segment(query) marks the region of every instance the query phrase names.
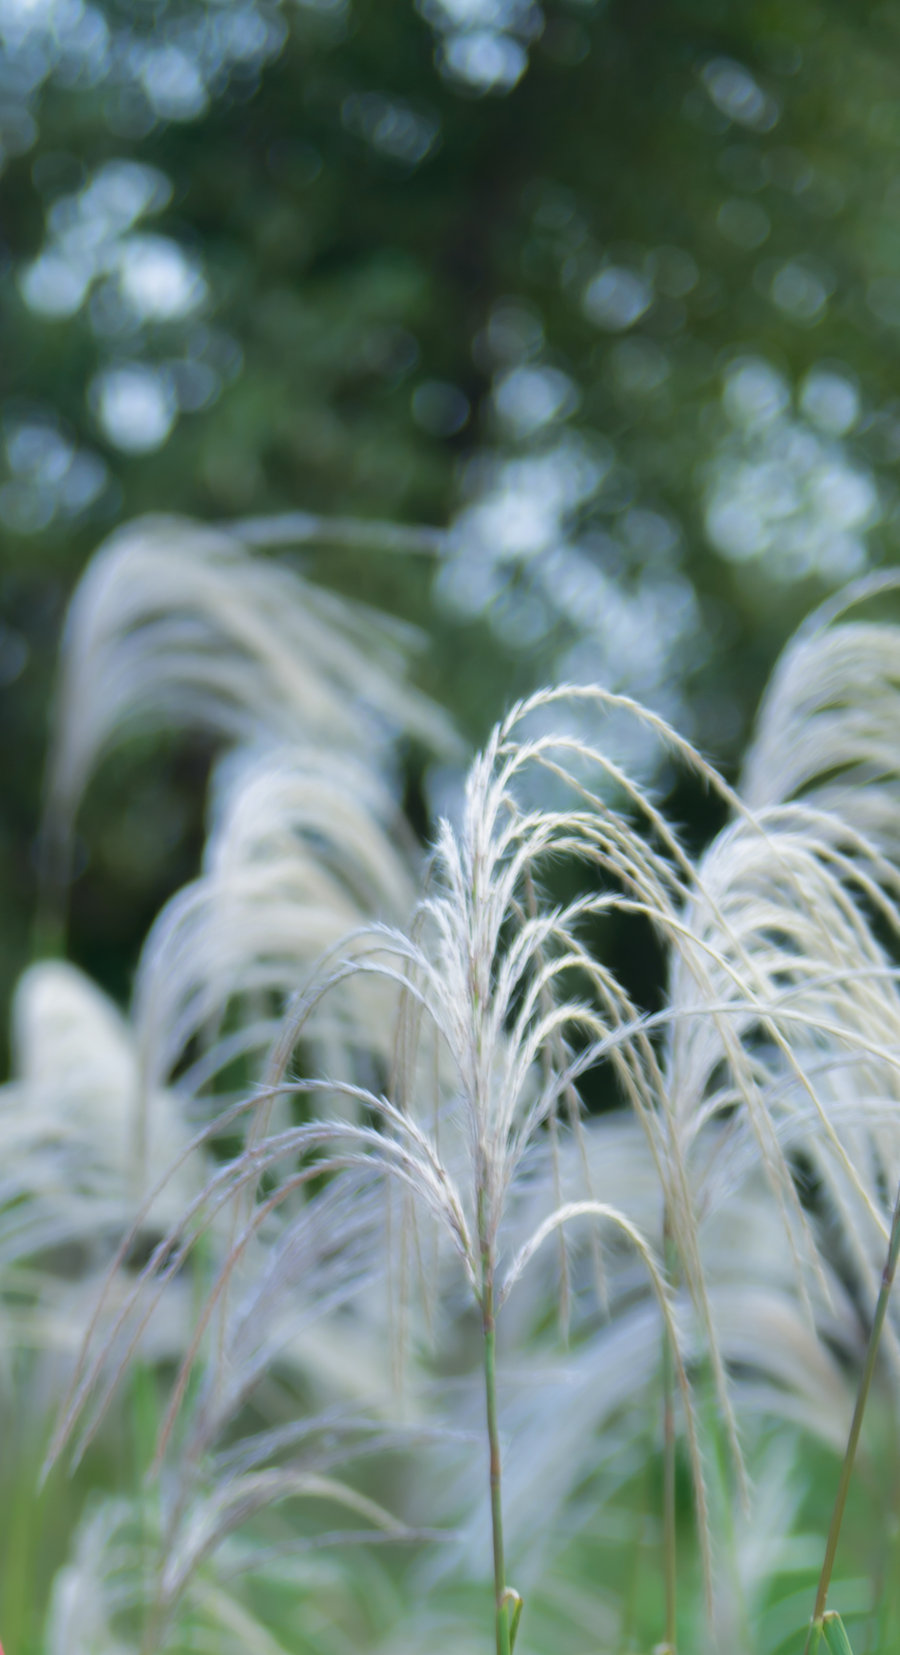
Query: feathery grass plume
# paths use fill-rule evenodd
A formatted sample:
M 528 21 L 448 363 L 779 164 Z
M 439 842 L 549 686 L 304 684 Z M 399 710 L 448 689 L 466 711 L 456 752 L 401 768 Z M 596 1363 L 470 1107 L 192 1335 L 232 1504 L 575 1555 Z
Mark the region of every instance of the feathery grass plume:
M 258 1051 L 272 1044 L 287 997 L 302 987 L 316 960 L 350 932 L 375 917 L 402 925 L 415 906 L 418 853 L 386 782 L 357 756 L 325 751 L 299 741 L 290 748 L 236 749 L 219 768 L 202 875 L 168 902 L 148 936 L 137 971 L 134 1017 L 149 1085 L 157 1084 L 172 1073 L 189 1047 L 213 1043 L 220 1029 L 233 1031 L 220 1048 L 224 1060 L 242 1045 Z M 363 1040 L 386 1058 L 396 995 L 365 984 L 330 1032 L 320 1027 L 324 1072 L 340 1073 L 344 1045 Z M 215 1071 L 215 1049 L 192 1071 L 208 1083 Z
M 787 1072 L 816 1104 L 809 1074 L 794 1048 L 797 1025 L 805 1038 L 798 1044 L 839 1053 L 846 1044 L 868 1052 L 873 1035 L 872 1008 L 836 995 L 837 984 L 883 981 L 893 1018 L 898 1006 L 885 956 L 875 940 L 866 911 L 870 881 L 835 857 L 826 836 L 778 835 L 776 821 L 744 819 L 740 825 L 746 877 L 731 908 L 731 885 L 716 889 L 714 859 L 692 870 L 658 811 L 595 750 L 549 736 L 522 745 L 496 787 L 504 796 L 517 764 L 546 764 L 557 780 L 568 779 L 597 813 L 590 821 L 556 818 L 553 842 L 592 862 L 625 887 L 578 905 L 581 917 L 615 907 L 645 914 L 665 937 L 677 961 L 671 1007 L 659 1021 L 674 1031 L 661 1068 L 634 1008 L 592 961 L 577 961 L 608 1019 L 606 1027 L 576 1006 L 554 1007 L 550 1016 L 588 1030 L 588 1049 L 573 1060 L 568 1078 L 603 1055 L 615 1053 L 625 1093 L 648 1132 L 691 1299 L 697 1305 L 728 1416 L 722 1312 L 734 1302 L 731 1285 L 716 1312 L 698 1238 L 697 1217 L 709 1195 L 698 1192 L 688 1163 L 701 1124 L 744 1105 L 798 1260 L 797 1222 L 802 1216 L 775 1119 L 770 1114 Z M 594 762 L 642 808 L 651 829 L 638 839 L 584 782 L 584 765 Z M 822 1106 L 816 1105 L 816 1126 L 869 1208 L 876 1211 L 857 1168 Z M 511 1274 L 558 1223 L 603 1206 L 594 1199 L 566 1203 L 539 1226 Z M 519 877 L 536 841 L 527 843 L 534 821 L 511 824 L 503 847 Z M 796 1300 L 785 1302 L 780 1314 L 764 1298 L 744 1310 L 764 1324 L 789 1326 Z M 477 857 L 473 854 L 457 875 L 458 889 L 477 888 Z M 566 917 L 554 916 L 572 968 L 577 946 Z M 492 970 L 502 928 L 497 921 L 483 953 Z M 703 771 L 691 749 L 665 731 L 672 749 Z M 493 1029 L 519 1010 L 509 994 Z M 758 1058 L 762 1033 L 776 1057 L 768 1066 Z M 736 859 L 731 842 L 718 859 L 733 875 Z M 486 857 L 488 891 L 501 884 L 496 866 Z M 489 992 L 471 967 L 476 1005 Z M 602 705 L 624 706 L 621 699 L 584 691 Z M 579 774 L 566 773 L 566 748 L 577 758 Z M 795 1004 L 804 985 L 810 989 L 807 1003 Z M 542 1102 L 537 1118 L 549 1118 L 551 1110 Z M 679 1103 L 688 1105 L 688 1132 Z M 519 1012 L 516 1033 L 528 1027 Z M 504 983 L 502 960 L 495 982 Z M 793 1384 L 804 1378 L 794 1366 Z
M 183 518 L 158 516 L 139 519 L 114 533 L 95 556 L 72 598 L 63 639 L 53 744 L 48 772 L 44 837 L 46 896 L 58 900 L 68 877 L 73 823 L 83 792 L 99 760 L 134 726 L 197 727 L 229 740 L 318 740 L 362 753 L 377 735 L 380 721 L 442 749 L 452 742 L 449 720 L 405 678 L 405 663 L 417 635 L 397 622 L 316 587 L 292 569 L 248 552 L 236 533 L 210 529 Z
M 28 969 L 17 986 L 13 1009 L 14 1078 L 0 1090 L 0 1126 L 4 1171 L 0 1186 L 0 1296 L 15 1320 L 16 1343 L 72 1356 L 81 1341 L 90 1303 L 119 1235 L 130 1226 L 144 1175 L 160 1189 L 143 1214 L 138 1244 L 163 1233 L 208 1176 L 201 1166 L 185 1166 L 166 1178 L 174 1155 L 191 1140 L 174 1094 L 155 1088 L 148 1096 L 144 1166 L 136 1167 L 135 1123 L 140 1086 L 138 1058 L 130 1032 L 113 1003 L 75 967 L 61 962 L 43 962 Z M 156 1354 L 170 1358 L 186 1346 L 190 1319 L 187 1283 L 173 1283 L 156 1330 Z
M 715 948 L 720 914 L 730 917 L 730 932 L 756 962 L 760 1003 L 745 1034 L 766 1116 L 812 1195 L 805 1229 L 816 1232 L 819 1282 L 836 1305 L 835 1273 L 863 1324 L 873 1317 L 884 1254 L 889 1190 L 896 1177 L 898 1141 L 898 1067 L 900 1063 L 900 1007 L 895 968 L 873 925 L 896 946 L 897 920 L 892 897 L 885 889 L 883 859 L 829 813 L 789 805 L 760 811 L 757 820 L 766 828 L 767 847 L 740 821 L 727 829 L 703 860 L 704 891 L 716 895 L 718 915 L 708 914 L 710 945 Z M 783 1315 L 755 1331 L 782 1359 L 789 1349 L 790 1321 Z M 733 1114 L 735 1100 L 711 1085 L 704 1106 L 708 1116 Z M 857 1365 L 864 1343 L 861 1329 L 853 1345 L 843 1341 Z M 830 1446 L 841 1447 L 841 1432 L 829 1431 Z M 807 1424 L 815 1424 L 815 1409 L 809 1407 Z M 813 1352 L 803 1362 L 812 1371 Z M 852 857 L 842 847 L 851 839 Z
M 670 987 L 671 1065 L 676 1113 L 697 1128 L 734 1102 L 733 1090 L 713 1085 L 717 1055 L 717 1007 L 732 1003 L 734 1027 L 747 1046 L 748 1108 L 756 1094 L 776 1099 L 770 1088 L 791 1071 L 815 1107 L 817 1098 L 811 1079 L 805 1079 L 801 1062 L 818 1057 L 818 1070 L 844 1065 L 852 1054 L 895 1067 L 888 1047 L 900 1007 L 892 960 L 879 940 L 872 918 L 896 932 L 900 917 L 892 892 L 884 888 L 882 860 L 859 843 L 852 858 L 843 851 L 844 825 L 832 817 L 791 806 L 768 809 L 725 828 L 702 858 L 687 921 L 693 940 L 678 951 Z M 824 1136 L 841 1150 L 820 1108 Z
M 817 1134 L 808 1152 L 821 1203 L 835 1216 L 836 1248 L 871 1329 L 806 1646 L 850 1647 L 838 1616 L 825 1616 L 826 1598 L 865 1404 L 881 1341 L 900 1372 L 897 1311 L 889 1302 L 897 1249 L 898 1211 L 894 1201 L 900 1170 L 898 997 L 896 989 L 898 946 L 898 791 L 897 736 L 900 729 L 900 680 L 897 663 L 900 627 L 881 616 L 877 623 L 850 615 L 859 605 L 897 590 L 897 576 L 893 574 L 860 581 L 812 616 L 782 656 L 760 714 L 757 735 L 746 764 L 744 790 L 751 799 L 797 800 L 796 813 L 805 812 L 807 834 L 826 844 L 833 863 L 849 871 L 885 946 L 871 949 L 868 964 L 841 983 L 831 1020 L 852 1024 L 852 1033 L 838 1029 L 828 1064 L 811 1037 L 807 1064 L 819 1068 L 819 1112 L 840 1123 L 841 1145 L 850 1148 L 847 1162 L 831 1153 L 837 1133 Z M 887 1264 L 882 1268 L 887 1227 L 891 1228 Z M 803 1104 L 809 1087 L 794 1088 Z
M 854 904 L 878 930 L 856 972 L 836 976 L 824 1014 L 835 1024 L 852 1023 L 856 1034 L 831 1041 L 835 1058 L 825 1074 L 820 1040 L 809 1034 L 806 1063 L 817 1065 L 819 1105 L 845 1145 L 853 1171 L 826 1150 L 827 1138 L 816 1136 L 808 1151 L 835 1216 L 862 1303 L 873 1311 L 894 1194 L 900 1175 L 900 1005 L 896 984 L 900 903 L 900 814 L 900 766 L 896 757 L 900 724 L 900 625 L 881 615 L 877 621 L 852 613 L 872 599 L 882 600 L 897 589 L 897 577 L 890 573 L 861 580 L 814 612 L 785 650 L 762 704 L 755 738 L 745 764 L 742 792 L 754 805 L 795 801 L 796 829 L 853 891 Z M 900 1352 L 889 1321 L 885 1345 L 896 1366 Z M 803 1108 L 802 1087 L 793 1088 L 790 1106 Z M 834 948 L 831 969 L 840 972 L 840 949 Z
M 835 815 L 895 858 L 900 853 L 898 736 L 900 732 L 900 623 L 884 618 L 849 617 L 869 600 L 882 600 L 899 589 L 896 573 L 882 573 L 863 578 L 826 602 L 809 616 L 783 651 L 760 705 L 753 741 L 745 759 L 740 791 L 752 808 L 799 799 Z

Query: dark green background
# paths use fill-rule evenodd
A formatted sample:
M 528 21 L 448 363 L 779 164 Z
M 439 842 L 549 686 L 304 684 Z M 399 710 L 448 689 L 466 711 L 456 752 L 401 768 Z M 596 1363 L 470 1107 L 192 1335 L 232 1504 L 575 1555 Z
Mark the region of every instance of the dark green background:
M 16 24 L 16 6 L 0 14 L 3 316 L 0 485 L 23 486 L 8 444 L 24 421 L 46 425 L 106 463 L 108 483 L 90 507 L 22 526 L 21 497 L 0 494 L 0 777 L 0 991 L 3 1001 L 29 952 L 37 823 L 54 659 L 66 598 L 93 548 L 113 525 L 142 510 L 182 511 L 209 520 L 295 508 L 445 525 L 461 507 L 471 458 L 534 460 L 569 433 L 590 453 L 613 457 L 606 485 L 565 514 L 564 533 L 628 599 L 640 641 L 643 580 L 657 579 L 641 525 L 668 524 L 680 592 L 694 593 L 694 622 L 660 685 L 611 677 L 681 717 L 703 748 L 733 771 L 762 682 L 790 628 L 835 583 L 835 570 L 795 567 L 776 551 L 735 563 L 711 542 L 703 516 L 712 469 L 741 441 L 721 397 L 730 370 L 746 356 L 770 365 L 795 400 L 794 423 L 805 374 L 823 365 L 856 387 L 859 415 L 846 432 L 818 437 L 831 459 L 867 479 L 879 500 L 859 534 L 869 566 L 896 560 L 896 465 L 900 449 L 900 5 L 732 0 L 548 0 L 543 8 L 471 6 L 469 20 L 525 47 L 528 66 L 515 87 L 481 93 L 440 71 L 440 28 L 408 0 L 353 0 L 345 10 L 293 3 L 242 8 L 283 31 L 281 48 L 220 70 L 203 113 L 167 120 L 140 91 L 140 54 L 200 39 L 230 7 L 102 0 L 109 44 L 85 82 L 64 67 L 51 17 L 41 55 Z M 82 870 L 73 896 L 72 953 L 123 996 L 139 942 L 161 900 L 197 866 L 208 753 L 201 743 L 175 738 L 122 755 L 98 777 L 82 819 Z M 24 302 L 22 276 L 46 242 L 52 204 L 84 187 L 106 160 L 149 162 L 172 182 L 170 204 L 138 228 L 173 239 L 202 266 L 209 292 L 202 314 L 104 331 L 86 305 L 68 318 L 46 318 Z M 451 607 L 427 564 L 340 550 L 303 554 L 316 577 L 423 623 L 429 638 L 419 672 L 474 742 L 520 690 L 569 669 L 579 620 L 554 614 L 538 635 L 516 636 L 515 614 L 534 586 L 536 560 L 509 558 L 491 604 L 475 615 Z M 217 369 L 221 391 L 205 410 L 183 413 L 159 450 L 129 457 L 97 425 L 89 389 L 96 373 L 117 360 L 167 362 L 199 352 Z M 522 359 L 567 376 L 580 401 L 568 417 L 522 434 L 498 418 L 491 392 Z M 599 328 L 582 302 L 593 275 L 606 269 L 650 273 L 656 301 L 626 329 Z M 425 123 L 437 140 L 417 163 L 362 131 L 373 96 Z M 456 387 L 472 412 L 456 432 L 428 430 L 414 414 L 414 393 L 431 380 Z M 710 95 L 722 59 L 751 76 L 771 115 Z M 799 272 L 826 296 L 812 311 L 778 302 Z M 705 831 L 704 800 L 685 795 L 675 807 L 697 837 Z M 671 292 L 672 248 L 695 274 L 683 295 Z M 528 321 L 533 337 L 503 346 L 503 317 Z M 409 802 L 424 832 L 428 816 L 412 761 Z M 603 640 L 591 646 L 603 677 Z

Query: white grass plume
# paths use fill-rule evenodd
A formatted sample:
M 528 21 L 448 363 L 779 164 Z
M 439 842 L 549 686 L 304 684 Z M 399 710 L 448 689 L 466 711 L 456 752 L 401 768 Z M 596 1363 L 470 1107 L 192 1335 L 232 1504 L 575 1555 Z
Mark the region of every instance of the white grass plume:
M 53 879 L 65 880 L 72 827 L 82 794 L 98 762 L 134 727 L 196 727 L 231 741 L 314 739 L 363 752 L 381 729 L 409 731 L 430 746 L 452 743 L 449 721 L 405 678 L 405 662 L 415 635 L 396 622 L 328 593 L 281 564 L 248 553 L 237 536 L 177 517 L 145 517 L 116 531 L 95 556 L 72 598 L 63 639 L 53 744 L 47 782 L 46 853 Z
M 802 1073 L 783 1098 L 782 1108 L 797 1111 L 799 1131 L 806 1121 L 806 1149 L 821 1183 L 860 1302 L 871 1311 L 881 1270 L 886 1235 L 900 1172 L 900 1000 L 896 983 L 900 931 L 900 748 L 900 625 L 883 612 L 873 620 L 873 606 L 890 600 L 897 590 L 897 575 L 888 572 L 859 581 L 815 611 L 784 650 L 762 703 L 740 790 L 753 806 L 773 810 L 845 888 L 845 911 L 839 915 L 833 902 L 819 916 L 818 932 L 793 938 L 794 1012 L 810 1019 L 805 1041 L 798 1042 Z M 850 930 L 863 945 L 854 970 L 846 948 Z M 900 1351 L 888 1323 L 887 1350 L 900 1372 Z M 817 1007 L 817 1022 L 830 1027 L 826 1053 L 811 1016 Z M 810 1129 L 811 1100 L 828 1130 Z
M 138 1056 L 127 1024 L 108 998 L 74 966 L 54 961 L 30 966 L 16 987 L 13 1010 L 14 1077 L 0 1092 L 0 1130 L 4 1170 L 0 1185 L 0 1297 L 17 1305 L 17 1339 L 37 1349 L 74 1353 L 83 1335 L 89 1300 L 123 1230 L 129 1228 L 145 1177 L 160 1190 L 143 1215 L 142 1238 L 165 1230 L 204 1181 L 206 1174 L 196 1163 L 164 1178 L 177 1152 L 191 1139 L 174 1095 L 157 1088 L 147 1095 L 144 1152 L 139 1159 L 136 1135 L 140 1086 Z M 175 1284 L 165 1301 L 155 1349 L 169 1357 L 185 1346 L 190 1312 L 184 1284 Z
M 806 620 L 781 655 L 762 701 L 752 743 L 745 760 L 740 791 L 751 807 L 803 798 L 809 805 L 828 811 L 895 857 L 900 851 L 898 804 L 900 797 L 900 624 L 883 616 L 876 620 L 852 612 L 868 603 L 885 600 L 898 590 L 896 574 L 868 576 L 827 602 Z
M 17 984 L 13 1002 L 13 1037 L 15 1080 L 4 1102 L 9 1127 L 65 1145 L 73 1143 L 74 1187 L 83 1179 L 107 1179 L 122 1201 L 131 1202 L 140 1177 L 135 1166 L 135 1116 L 140 1070 L 133 1033 L 122 1014 L 106 994 L 76 967 L 64 961 L 44 961 L 29 967 Z M 161 1090 L 152 1096 L 145 1150 L 148 1165 L 139 1174 L 155 1183 L 189 1141 L 190 1135 L 173 1094 Z M 183 1175 L 169 1182 L 148 1218 L 156 1224 L 169 1222 L 192 1187 Z
M 224 763 L 215 791 L 213 817 L 201 876 L 178 893 L 161 912 L 143 949 L 136 980 L 134 1018 L 149 1085 L 164 1080 L 191 1046 L 207 1045 L 227 1023 L 258 1049 L 270 1045 L 287 997 L 303 985 L 318 958 L 353 930 L 375 919 L 404 924 L 415 905 L 417 850 L 386 783 L 360 758 L 299 743 L 289 748 L 238 750 Z M 345 1041 L 364 1038 L 376 1049 L 388 1038 L 395 998 L 364 984 L 324 1047 L 326 1071 L 336 1073 Z M 215 1054 L 202 1064 L 206 1083 L 215 1071 Z M 226 1054 L 241 1044 L 241 1035 L 225 1043 Z
M 853 859 L 842 849 L 843 825 L 833 818 L 791 806 L 766 810 L 726 827 L 700 860 L 695 892 L 686 916 L 686 939 L 675 956 L 670 990 L 673 1097 L 679 1117 L 693 1115 L 698 1124 L 734 1104 L 734 1090 L 711 1091 L 721 1024 L 718 1008 L 732 1004 L 734 1030 L 752 1046 L 745 1073 L 748 1091 L 758 1092 L 792 1061 L 799 1080 L 798 1058 L 816 1051 L 840 1061 L 844 1048 L 882 1060 L 891 1072 L 890 1041 L 899 1030 L 900 1000 L 891 959 L 872 924 L 871 909 L 875 905 L 879 924 L 897 933 L 900 917 L 893 893 L 882 885 L 878 855 L 866 856 L 862 845 Z

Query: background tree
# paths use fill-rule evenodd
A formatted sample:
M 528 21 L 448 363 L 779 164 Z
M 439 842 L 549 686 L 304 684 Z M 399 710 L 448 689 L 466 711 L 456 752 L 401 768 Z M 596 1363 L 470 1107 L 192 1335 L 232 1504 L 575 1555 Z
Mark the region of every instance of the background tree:
M 5 317 L 0 496 L 4 779 L 1 976 L 6 988 L 23 956 L 33 903 L 34 839 L 52 660 L 65 598 L 92 545 L 123 516 L 163 508 L 212 519 L 295 509 L 456 525 L 455 545 L 440 566 L 331 549 L 304 554 L 316 577 L 425 624 L 430 642 L 421 675 L 476 740 L 517 691 L 552 677 L 592 678 L 642 695 L 726 764 L 738 746 L 765 672 L 789 629 L 824 589 L 893 556 L 894 473 L 900 440 L 894 379 L 900 307 L 896 180 L 900 8 L 891 5 L 720 3 L 491 0 L 292 0 L 222 5 L 131 0 L 4 0 L 0 9 Z M 196 862 L 202 745 L 173 743 L 150 774 L 139 753 L 104 778 L 86 827 L 73 915 L 76 957 L 121 992 L 149 917 Z M 454 778 L 426 775 L 410 753 L 409 787 L 422 827 Z M 684 798 L 678 808 L 702 829 L 703 800 Z

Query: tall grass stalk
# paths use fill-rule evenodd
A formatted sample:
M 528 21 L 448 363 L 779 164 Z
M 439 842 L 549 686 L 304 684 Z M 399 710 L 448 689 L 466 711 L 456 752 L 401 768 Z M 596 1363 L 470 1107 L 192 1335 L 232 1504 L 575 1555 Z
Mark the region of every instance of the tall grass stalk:
M 886 1318 L 889 1300 L 900 1256 L 900 1188 L 898 1188 L 893 1214 L 887 1254 L 872 1322 L 829 1528 L 813 1613 L 803 1655 L 808 1655 L 813 1648 L 816 1633 L 821 1628 L 826 1611 L 827 1598 L 853 1471 L 860 1434 Z
M 663 1538 L 665 1617 L 665 1632 L 664 1647 L 668 1655 L 676 1655 L 677 1641 L 677 1538 L 675 1393 L 676 1387 L 675 1354 L 668 1328 L 663 1328 L 662 1376 L 663 1390 Z M 676 1270 L 676 1255 L 668 1220 L 665 1216 L 663 1226 L 664 1257 L 669 1285 L 674 1285 Z
M 496 1374 L 496 1330 L 494 1288 L 494 1262 L 490 1245 L 483 1236 L 481 1291 L 487 1436 L 489 1452 L 489 1476 L 495 1612 L 496 1655 L 510 1655 L 510 1627 L 505 1566 L 503 1527 L 502 1463 L 498 1421 Z

